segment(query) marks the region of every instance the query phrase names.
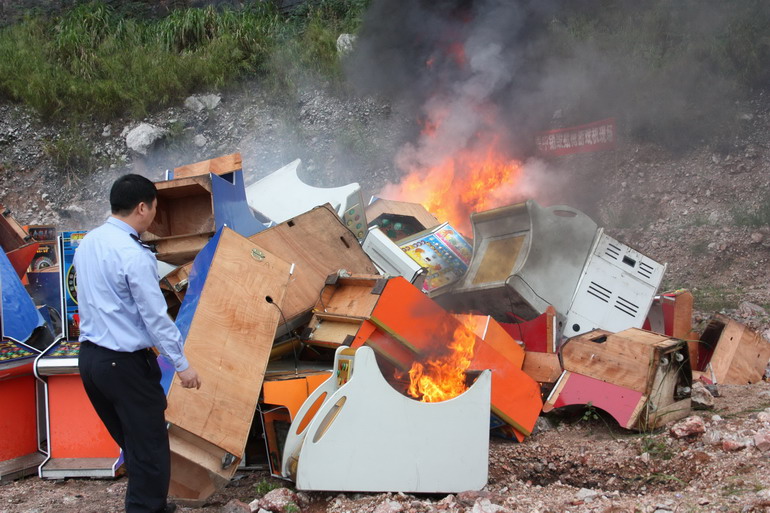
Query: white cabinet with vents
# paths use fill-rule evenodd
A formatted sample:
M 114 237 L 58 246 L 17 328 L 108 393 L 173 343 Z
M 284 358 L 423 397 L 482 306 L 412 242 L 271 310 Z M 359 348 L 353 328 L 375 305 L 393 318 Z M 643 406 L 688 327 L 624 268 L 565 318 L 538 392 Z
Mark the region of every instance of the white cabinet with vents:
M 600 229 L 596 236 L 594 246 L 584 267 L 562 330 L 562 335 L 568 338 L 597 328 L 615 332 L 630 328 L 641 328 L 644 322 L 666 268 L 666 264 L 661 264 L 645 256 L 607 235 Z

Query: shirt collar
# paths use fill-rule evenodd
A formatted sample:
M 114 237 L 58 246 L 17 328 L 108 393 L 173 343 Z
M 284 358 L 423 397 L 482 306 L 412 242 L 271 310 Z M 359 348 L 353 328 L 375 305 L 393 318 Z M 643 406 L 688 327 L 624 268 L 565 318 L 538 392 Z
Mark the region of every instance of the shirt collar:
M 138 238 L 139 234 L 135 229 L 125 222 L 110 215 L 106 222 L 115 226 L 129 234 L 135 234 Z

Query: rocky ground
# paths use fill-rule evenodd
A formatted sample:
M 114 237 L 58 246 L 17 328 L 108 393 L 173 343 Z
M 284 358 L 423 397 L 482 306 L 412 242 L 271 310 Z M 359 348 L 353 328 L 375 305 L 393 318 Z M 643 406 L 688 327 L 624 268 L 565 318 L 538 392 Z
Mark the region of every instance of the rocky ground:
M 300 157 L 309 183 L 328 186 L 358 181 L 368 196 L 399 177 L 391 158 L 413 131 L 412 115 L 373 99 L 341 98 L 318 89 L 306 89 L 295 102 L 277 102 L 256 84 L 245 84 L 207 98 L 203 97 L 139 120 L 122 119 L 108 123 L 83 123 L 74 132 L 91 147 L 90 173 L 76 167 L 65 171 L 54 163 L 62 152 L 60 142 L 74 136 L 66 127 L 42 121 L 17 105 L 0 104 L 0 201 L 22 224 L 54 224 L 61 230 L 91 228 L 107 215 L 106 193 L 115 176 L 134 171 L 157 180 L 169 168 L 238 151 L 242 153 L 247 184 Z M 610 419 L 582 414 L 549 420 L 538 433 L 520 444 L 494 439 L 491 444 L 489 485 L 481 492 L 446 496 L 416 496 L 397 494 L 303 494 L 290 498 L 304 511 L 339 513 L 373 511 L 380 513 L 547 511 L 651 512 L 714 511 L 770 511 L 770 382 L 747 386 L 721 386 L 713 409 L 696 412 L 704 431 L 679 438 L 669 431 L 637 434 L 619 430 Z M 566 203 L 586 211 L 615 237 L 668 266 L 664 282 L 665 289 L 690 288 L 696 296 L 696 323 L 719 309 L 765 334 L 770 326 L 770 225 L 770 99 L 761 94 L 734 107 L 740 127 L 721 141 L 678 152 L 621 138 L 615 150 L 538 162 L 550 185 L 549 194 L 536 198 L 541 204 Z M 120 512 L 126 480 L 70 479 L 58 482 L 27 478 L 0 486 L 0 512 Z M 272 487 L 286 485 L 259 471 L 240 472 L 232 484 L 196 512 L 239 511 Z M 141 152 L 127 147 L 127 135 L 143 121 L 164 130 L 164 138 Z

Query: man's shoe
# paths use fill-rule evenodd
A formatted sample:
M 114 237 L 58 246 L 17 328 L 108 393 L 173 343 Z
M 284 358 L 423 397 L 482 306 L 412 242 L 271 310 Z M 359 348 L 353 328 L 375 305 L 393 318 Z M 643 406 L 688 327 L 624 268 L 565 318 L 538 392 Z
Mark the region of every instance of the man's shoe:
M 162 513 L 174 513 L 177 509 L 177 505 L 174 503 L 167 503 L 165 508 Z

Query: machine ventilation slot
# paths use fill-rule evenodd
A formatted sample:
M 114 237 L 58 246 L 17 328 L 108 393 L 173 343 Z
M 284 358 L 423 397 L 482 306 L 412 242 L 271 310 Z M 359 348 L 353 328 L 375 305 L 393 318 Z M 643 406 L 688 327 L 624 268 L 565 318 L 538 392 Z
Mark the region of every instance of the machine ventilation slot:
M 599 285 L 594 282 L 591 282 L 587 290 L 587 293 L 608 304 L 610 298 L 612 294 L 609 290 Z
M 614 259 L 618 259 L 621 253 L 621 248 L 613 244 L 609 243 L 608 244 L 605 250 L 605 254 L 611 258 Z
M 633 303 L 619 296 L 614 306 L 615 308 L 632 317 L 635 317 L 638 311 L 639 307 Z
M 648 279 L 652 277 L 654 270 L 654 268 L 648 264 L 644 263 L 645 262 L 640 262 L 638 271 L 640 275 Z
M 627 256 L 623 256 L 622 261 L 625 264 L 633 268 L 636 264 L 636 260 L 633 259 Z

